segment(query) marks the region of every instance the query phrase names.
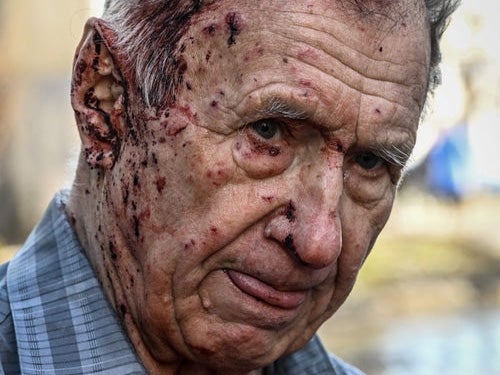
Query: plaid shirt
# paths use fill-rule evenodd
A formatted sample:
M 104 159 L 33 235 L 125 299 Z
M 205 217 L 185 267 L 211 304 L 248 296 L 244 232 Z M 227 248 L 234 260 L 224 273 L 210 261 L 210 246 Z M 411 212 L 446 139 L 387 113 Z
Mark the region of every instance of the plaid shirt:
M 26 243 L 10 263 L 0 266 L 0 374 L 142 374 L 146 373 L 116 315 L 109 304 L 76 236 L 64 213 L 64 204 L 67 193 L 57 194 L 39 225 L 35 228 Z M 359 371 L 327 354 L 317 338 L 313 338 L 307 346 L 295 353 L 280 359 L 266 369 L 265 374 L 321 374 L 360 375 Z

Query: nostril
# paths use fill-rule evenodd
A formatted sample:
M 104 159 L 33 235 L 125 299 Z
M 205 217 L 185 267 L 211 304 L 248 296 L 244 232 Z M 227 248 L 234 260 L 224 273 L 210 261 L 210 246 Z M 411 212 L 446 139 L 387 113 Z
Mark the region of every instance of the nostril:
M 264 227 L 264 237 L 278 243 L 284 252 L 299 265 L 317 269 L 328 267 L 337 259 L 340 253 L 341 239 L 339 214 L 337 209 L 326 209 L 322 207 L 312 210 L 304 206 L 304 202 L 288 200 L 270 216 Z
M 294 245 L 293 235 L 292 234 L 288 234 L 284 240 L 283 242 L 283 246 L 288 250 L 293 253 L 296 254 L 296 249 Z
M 289 222 L 291 222 L 291 223 L 295 221 L 295 207 L 292 201 L 290 201 L 287 207 L 286 207 L 284 215 L 285 215 Z
M 302 260 L 297 251 L 295 247 L 294 242 L 293 234 L 289 233 L 285 238 L 283 242 L 283 245 L 286 250 L 288 250 L 295 260 L 296 260 L 301 264 L 306 266 L 310 266 L 310 264 Z

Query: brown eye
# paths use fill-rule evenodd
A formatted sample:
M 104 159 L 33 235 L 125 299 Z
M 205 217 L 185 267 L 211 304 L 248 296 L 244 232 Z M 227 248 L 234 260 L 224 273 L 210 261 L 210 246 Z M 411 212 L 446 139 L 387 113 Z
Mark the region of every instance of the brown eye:
M 279 128 L 279 125 L 275 122 L 271 120 L 261 120 L 251 125 L 253 130 L 260 136 L 263 138 L 268 140 L 273 138 L 278 132 Z

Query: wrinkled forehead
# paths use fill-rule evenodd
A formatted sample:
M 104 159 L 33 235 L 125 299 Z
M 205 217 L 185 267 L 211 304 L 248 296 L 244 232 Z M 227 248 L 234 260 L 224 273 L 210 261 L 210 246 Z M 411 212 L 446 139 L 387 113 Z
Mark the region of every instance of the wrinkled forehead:
M 381 41 L 402 55 L 402 60 L 419 60 L 430 46 L 429 23 L 425 0 L 263 0 L 256 2 L 252 0 L 214 0 L 206 2 L 192 18 L 185 34 L 192 38 L 198 38 L 201 32 L 212 35 L 224 30 L 229 34 L 228 45 L 232 44 L 240 34 L 249 32 L 253 34 L 265 34 L 269 28 L 279 29 L 291 38 L 300 39 L 299 35 L 293 35 L 299 25 L 306 25 L 310 29 L 318 32 L 314 35 L 319 41 L 328 34 L 342 43 L 356 45 L 361 53 L 372 54 L 374 49 L 378 50 Z M 195 29 L 197 33 L 189 33 Z
M 396 26 L 401 23 L 405 23 L 406 16 L 411 15 L 413 19 L 418 18 L 425 18 L 425 0 L 305 0 L 261 0 L 257 2 L 253 0 L 180 0 L 173 2 L 162 0 L 145 0 L 140 3 L 141 12 L 145 14 L 152 9 L 159 9 L 174 13 L 174 18 L 181 23 L 189 20 L 190 16 L 210 11 L 223 11 L 224 7 L 229 5 L 238 8 L 268 8 L 270 18 L 273 11 L 292 10 L 302 8 L 311 13 L 317 11 L 332 11 L 338 16 L 343 16 L 359 22 L 370 24 L 381 24 L 385 20 Z M 126 0 L 106 0 L 104 6 L 106 10 Z
M 423 40 L 428 39 L 429 21 L 427 15 L 425 0 L 261 0 L 257 2 L 253 0 L 213 0 L 201 2 L 201 6 L 190 21 L 190 26 L 195 28 L 197 24 L 204 23 L 210 18 L 219 20 L 225 16 L 226 22 L 225 28 L 234 35 L 240 33 L 246 25 L 253 27 L 253 32 L 259 32 L 259 24 L 263 26 L 275 23 L 283 28 L 293 28 L 295 24 L 300 23 L 305 19 L 316 17 L 316 25 L 310 25 L 320 31 L 327 29 L 331 30 L 331 24 L 340 22 L 355 31 L 348 37 L 354 39 L 360 38 L 360 42 L 364 42 L 368 39 L 378 39 L 396 37 L 403 41 L 407 37 L 415 40 L 414 33 L 423 34 Z M 243 18 L 231 17 L 231 14 L 236 15 L 242 14 Z
M 349 19 L 353 22 L 362 23 L 375 26 L 383 26 L 384 23 L 388 23 L 393 27 L 397 27 L 408 23 L 409 19 L 419 24 L 427 22 L 426 17 L 426 6 L 424 0 L 261 0 L 257 2 L 253 0 L 208 0 L 204 1 L 191 1 L 200 4 L 199 9 L 200 12 L 218 10 L 222 11 L 228 5 L 238 8 L 255 9 L 268 9 L 270 18 L 274 12 L 285 11 L 297 11 L 301 9 L 308 13 L 320 13 L 324 15 L 334 14 L 338 17 Z

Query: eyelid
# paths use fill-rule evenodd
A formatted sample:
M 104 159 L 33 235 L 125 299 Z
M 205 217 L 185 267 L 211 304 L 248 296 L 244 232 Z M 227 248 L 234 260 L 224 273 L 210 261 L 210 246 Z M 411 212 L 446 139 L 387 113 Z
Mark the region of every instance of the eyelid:
M 247 123 L 239 129 L 238 135 L 233 144 L 233 158 L 238 166 L 250 177 L 259 179 L 273 176 L 283 172 L 291 163 L 294 158 L 295 150 L 289 143 L 286 134 L 286 125 L 280 119 L 268 118 L 262 118 Z M 264 138 L 254 129 L 254 126 L 266 121 L 272 121 L 276 126 L 277 132 L 272 138 L 268 139 Z
M 366 153 L 371 153 L 382 160 L 384 164 L 390 167 L 398 169 L 403 169 L 406 165 L 410 156 L 403 152 L 398 146 L 394 146 L 382 147 L 372 147 L 356 149 L 352 151 L 353 157 Z
M 387 165 L 391 165 L 393 164 L 389 158 L 382 152 L 381 152 L 378 150 L 368 150 L 364 152 L 366 153 L 370 153 L 374 155 L 375 157 L 379 158 L 382 163 Z
M 278 117 L 273 119 L 278 122 L 281 131 L 283 135 L 295 140 L 304 139 L 304 140 L 312 136 L 319 136 L 318 130 L 313 126 L 307 120 Z

